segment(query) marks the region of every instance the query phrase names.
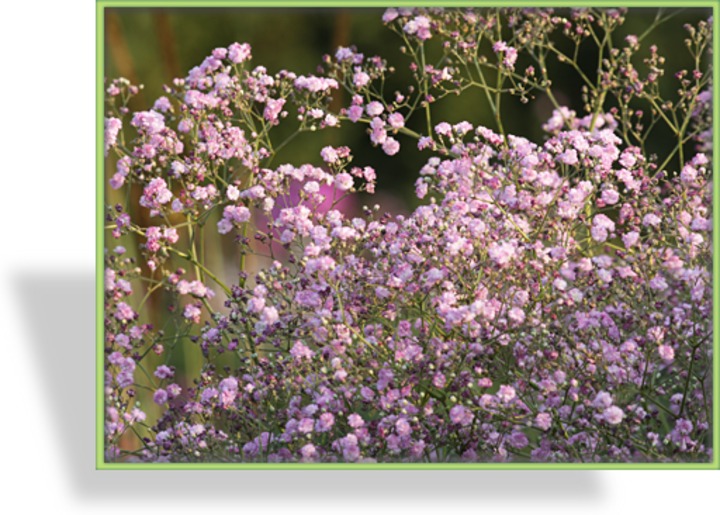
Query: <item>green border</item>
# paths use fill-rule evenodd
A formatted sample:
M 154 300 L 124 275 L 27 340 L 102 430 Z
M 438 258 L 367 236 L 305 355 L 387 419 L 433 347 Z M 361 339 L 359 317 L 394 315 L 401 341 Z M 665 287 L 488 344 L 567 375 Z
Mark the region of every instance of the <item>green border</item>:
M 103 100 L 104 96 L 104 8 L 121 7 L 182 7 L 340 7 L 340 0 L 206 0 L 97 0 L 96 5 L 96 293 L 96 470 L 716 470 L 720 469 L 720 362 L 720 290 L 718 282 L 720 275 L 720 260 L 716 259 L 720 252 L 720 211 L 716 205 L 720 192 L 720 182 L 717 174 L 720 167 L 720 152 L 713 153 L 713 254 L 713 325 L 713 461 L 709 463 L 591 463 L 445 463 L 423 464 L 392 463 L 352 464 L 319 464 L 199 463 L 195 464 L 163 463 L 142 464 L 128 463 L 105 463 L 104 458 L 104 395 L 103 352 L 104 330 L 104 232 L 103 227 L 105 183 L 103 142 L 104 132 Z M 677 0 L 624 0 L 621 7 L 670 7 L 683 8 L 698 7 L 711 8 L 713 12 L 713 82 L 716 88 L 720 85 L 720 12 L 718 0 L 700 0 L 681 2 Z M 498 1 L 478 0 L 466 2 L 437 0 L 433 1 L 413 0 L 344 0 L 342 7 L 406 7 L 460 7 L 497 5 Z M 502 7 L 619 7 L 618 1 L 590 0 L 502 0 Z M 713 94 L 713 147 L 720 150 L 720 134 L 716 122 L 720 117 L 720 102 Z
M 104 163 L 104 81 L 104 14 L 105 4 L 99 0 L 96 5 L 96 72 L 95 76 L 96 86 L 96 187 L 95 226 L 96 252 L 96 283 L 95 287 L 96 315 L 95 329 L 96 345 L 96 358 L 95 362 L 96 372 L 96 470 L 109 467 L 104 460 L 104 331 L 104 225 L 103 221 L 104 215 L 105 180 Z
M 390 2 L 386 0 L 346 0 L 342 2 L 338 0 L 204 0 L 98 0 L 98 5 L 104 7 L 250 7 L 327 7 L 331 8 L 348 7 L 452 7 L 497 6 L 499 2 L 504 7 L 579 7 L 583 6 L 602 7 L 664 7 L 687 8 L 698 7 L 713 8 L 717 6 L 717 0 L 690 0 L 679 5 L 678 0 L 626 0 L 620 3 L 616 0 L 498 0 L 494 1 L 480 0 L 455 1 L 441 0 L 395 0 Z

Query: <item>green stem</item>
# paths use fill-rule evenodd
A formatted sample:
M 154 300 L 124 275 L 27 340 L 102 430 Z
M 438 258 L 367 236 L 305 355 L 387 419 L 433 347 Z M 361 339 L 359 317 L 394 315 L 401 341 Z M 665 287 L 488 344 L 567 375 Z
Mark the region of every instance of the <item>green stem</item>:
M 200 268 L 200 264 L 198 260 L 196 247 L 195 240 L 195 230 L 190 216 L 188 213 L 187 217 L 188 227 L 188 235 L 190 243 L 190 255 L 192 258 L 196 279 L 201 282 L 205 282 L 201 272 Z
M 694 347 L 691 354 L 690 358 L 690 362 L 687 373 L 687 377 L 683 391 L 683 395 L 680 408 L 678 415 L 682 417 L 683 411 L 684 412 L 691 378 L 695 359 L 695 353 L 698 347 Z
M 424 45 L 420 45 L 421 70 L 423 79 L 422 83 L 424 100 L 424 105 L 426 118 L 427 130 L 427 134 L 430 135 L 432 134 L 432 126 L 430 106 L 429 98 L 428 81 L 426 76 L 426 72 L 425 68 L 426 64 L 424 48 Z
M 168 247 L 168 250 L 181 258 L 185 259 L 200 269 L 217 284 L 225 291 L 228 296 L 230 296 L 232 292 L 218 277 L 200 263 L 198 262 L 190 255 L 181 251 Z
M 402 134 L 412 137 L 416 139 L 421 139 L 422 135 L 406 127 L 402 127 L 398 129 L 393 129 Z M 368 124 L 370 124 L 372 120 L 365 118 L 359 118 L 357 121 Z M 348 116 L 338 116 L 338 119 L 343 120 L 349 120 Z

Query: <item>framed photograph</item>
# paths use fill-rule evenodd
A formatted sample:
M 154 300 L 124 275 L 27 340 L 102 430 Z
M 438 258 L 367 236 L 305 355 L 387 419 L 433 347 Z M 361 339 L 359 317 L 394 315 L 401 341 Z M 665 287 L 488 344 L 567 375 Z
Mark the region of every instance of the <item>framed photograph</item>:
M 717 82 L 717 2 L 575 2 L 416 2 L 162 1 L 100 0 L 97 4 L 97 469 L 718 469 L 718 302 L 718 223 L 713 84 Z

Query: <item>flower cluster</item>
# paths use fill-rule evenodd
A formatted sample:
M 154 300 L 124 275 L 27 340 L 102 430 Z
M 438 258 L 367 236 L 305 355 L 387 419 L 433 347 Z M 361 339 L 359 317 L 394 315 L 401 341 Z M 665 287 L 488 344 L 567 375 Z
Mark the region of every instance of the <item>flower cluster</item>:
M 646 154 L 633 96 L 657 104 L 659 78 L 641 79 L 629 70 L 640 43 L 634 38 L 606 64 L 608 77 L 587 93 L 587 117 L 559 105 L 543 128 L 546 136 L 541 143 L 503 132 L 497 96 L 506 91 L 527 100 L 534 89 L 551 93 L 542 62 L 525 64 L 557 31 L 579 44 L 600 28 L 610 35 L 624 20 L 624 12 L 577 10 L 567 19 L 546 10 L 460 10 L 388 9 L 382 20 L 402 37 L 418 85 L 387 100 L 377 86 L 391 70 L 384 61 L 345 47 L 324 59 L 325 74 L 304 77 L 285 70 L 270 76 L 262 66 L 250 69 L 251 49 L 246 43 L 217 49 L 146 111 L 135 112 L 128 124 L 126 102 L 138 89 L 122 80 L 108 87 L 111 111 L 106 123 L 105 147 L 118 155 L 111 187 L 141 186 L 136 206 L 108 206 L 107 219 L 112 237 L 140 240 L 139 256 L 125 257 L 124 247 L 107 253 L 105 280 L 106 419 L 107 459 L 148 461 L 375 462 L 515 461 L 582 462 L 707 461 L 711 459 L 711 158 L 708 131 L 709 83 L 704 70 L 693 70 L 678 104 L 652 114 L 677 129 L 678 147 L 660 157 Z M 365 124 L 371 142 L 391 157 L 401 152 L 401 138 L 429 153 L 414 186 L 420 206 L 406 216 L 383 214 L 377 206 L 353 213 L 343 208 L 342 200 L 375 190 L 376 170 L 360 164 L 349 147 L 324 146 L 313 163 L 273 165 L 275 127 L 293 122 L 299 132 L 339 127 L 343 123 Z M 432 123 L 432 104 L 446 93 L 479 84 L 486 86 L 499 123 L 494 129 L 462 121 Z M 202 250 L 207 232 L 234 246 L 241 265 L 234 275 L 212 269 Z M 179 339 L 192 341 L 204 360 L 196 377 L 181 377 L 169 359 Z M 141 319 L 156 291 L 173 299 L 162 331 Z M 425 46 L 442 40 L 448 62 L 440 68 L 425 63 Z M 690 31 L 697 56 L 706 50 L 710 27 L 705 21 Z M 340 87 L 350 92 L 350 104 L 333 113 L 329 100 Z M 137 405 L 138 389 L 148 390 L 155 414 L 151 417 Z M 424 133 L 407 128 L 416 111 L 427 113 Z M 261 268 L 250 270 L 247 255 L 267 252 Z M 122 441 L 130 429 L 142 439 L 131 449 Z M 488 88 L 483 73 L 496 72 L 498 88 Z M 684 145 L 695 136 L 701 146 L 690 154 Z M 126 145 L 122 128 L 129 125 L 136 133 Z M 605 94 L 617 95 L 617 104 L 606 110 Z M 653 70 L 660 59 L 654 49 L 647 64 Z M 492 57 L 479 58 L 485 37 Z M 146 292 L 137 303 L 133 289 Z

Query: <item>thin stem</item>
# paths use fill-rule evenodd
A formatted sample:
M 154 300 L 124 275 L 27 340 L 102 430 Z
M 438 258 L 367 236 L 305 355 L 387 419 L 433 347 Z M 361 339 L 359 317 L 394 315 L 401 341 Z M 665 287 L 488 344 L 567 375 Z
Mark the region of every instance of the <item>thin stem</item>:
M 424 106 L 427 128 L 427 134 L 430 135 L 432 134 L 432 126 L 430 106 L 428 85 L 428 81 L 426 75 L 426 64 L 424 47 L 421 43 L 420 47 L 421 71 L 423 79 L 422 83 L 424 100 Z
M 195 266 L 200 269 L 217 284 L 229 295 L 231 295 L 231 291 L 218 277 L 196 260 L 190 255 L 181 251 L 175 249 L 171 247 L 168 247 L 168 250 L 180 257 L 187 260 Z

